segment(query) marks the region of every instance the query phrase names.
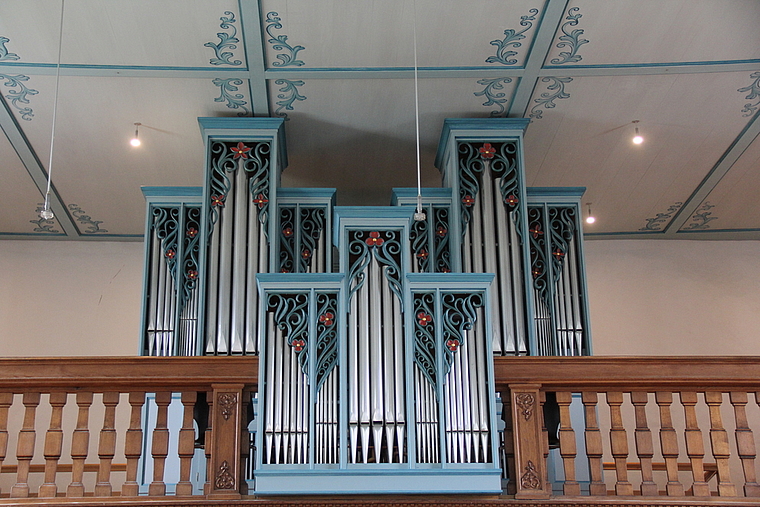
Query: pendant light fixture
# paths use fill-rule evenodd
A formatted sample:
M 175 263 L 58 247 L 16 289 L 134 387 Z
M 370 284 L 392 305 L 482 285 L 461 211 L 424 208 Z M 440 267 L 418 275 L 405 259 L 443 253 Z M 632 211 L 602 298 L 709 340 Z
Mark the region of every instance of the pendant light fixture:
M 65 0 L 61 0 L 61 10 L 59 28 L 59 39 L 58 56 L 56 68 L 56 78 L 54 98 L 54 103 L 52 119 L 51 136 L 49 159 L 47 170 L 47 184 L 43 208 L 39 213 L 40 217 L 45 220 L 50 220 L 54 218 L 54 214 L 50 207 L 50 198 L 52 178 L 52 171 L 54 148 L 56 120 L 58 103 L 60 75 L 61 54 L 62 44 L 63 25 Z
M 638 126 L 635 126 L 634 133 L 634 137 L 632 138 L 632 142 L 637 145 L 639 145 L 643 143 L 644 139 L 640 134 Z M 641 120 L 634 120 L 631 122 L 635 125 L 638 124 Z
M 592 213 L 591 208 L 591 202 L 586 203 L 588 210 L 586 221 L 587 224 L 591 224 L 595 223 L 596 220 Z
M 134 122 L 135 128 L 135 132 L 134 136 L 130 141 L 131 146 L 135 147 L 139 147 L 141 144 L 141 142 L 139 138 L 138 129 L 141 124 L 141 123 L 137 122 L 135 124 Z

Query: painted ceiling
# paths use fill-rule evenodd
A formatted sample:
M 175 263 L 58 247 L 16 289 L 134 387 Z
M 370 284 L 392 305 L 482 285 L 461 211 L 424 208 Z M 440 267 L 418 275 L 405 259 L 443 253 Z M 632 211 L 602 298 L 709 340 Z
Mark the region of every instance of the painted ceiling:
M 62 11 L 60 0 L 1 0 L 0 11 L 0 157 L 0 238 L 141 240 L 145 208 L 140 186 L 202 186 L 203 152 L 197 116 L 284 116 L 290 165 L 282 175 L 283 187 L 337 187 L 339 205 L 388 204 L 392 187 L 415 186 L 414 43 L 416 33 L 419 74 L 420 130 L 423 186 L 441 186 L 433 161 L 444 118 L 530 117 L 525 139 L 526 180 L 529 186 L 583 186 L 597 223 L 585 227 L 588 238 L 760 239 L 760 1 L 754 0 L 470 0 L 463 2 L 423 0 L 66 0 Z M 52 168 L 52 221 L 39 218 L 48 173 L 61 25 L 60 70 Z M 137 122 L 141 122 L 139 149 L 129 146 Z M 636 125 L 646 140 L 638 146 L 630 142 Z

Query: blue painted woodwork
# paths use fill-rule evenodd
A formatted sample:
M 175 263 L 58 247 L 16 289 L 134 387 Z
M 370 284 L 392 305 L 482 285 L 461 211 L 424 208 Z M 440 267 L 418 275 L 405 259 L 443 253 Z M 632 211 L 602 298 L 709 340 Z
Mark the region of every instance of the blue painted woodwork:
M 260 391 L 256 394 L 251 483 L 256 494 L 409 493 L 496 493 L 502 490 L 497 413 L 492 354 L 589 354 L 590 347 L 579 201 L 584 189 L 527 189 L 524 182 L 523 135 L 529 119 L 446 120 L 436 161 L 445 187 L 420 190 L 426 220 L 414 221 L 417 189 L 394 188 L 390 206 L 335 206 L 335 189 L 281 189 L 279 176 L 287 165 L 283 118 L 200 118 L 206 156 L 203 188 L 144 188 L 147 208 L 143 355 L 255 354 L 260 356 Z

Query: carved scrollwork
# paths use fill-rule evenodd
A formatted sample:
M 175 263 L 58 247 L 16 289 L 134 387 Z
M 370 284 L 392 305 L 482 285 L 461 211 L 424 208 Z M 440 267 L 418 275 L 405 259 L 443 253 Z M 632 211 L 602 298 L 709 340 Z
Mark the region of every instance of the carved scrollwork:
M 527 422 L 531 418 L 533 411 L 535 403 L 535 395 L 528 393 L 521 393 L 516 395 L 515 400 L 516 405 L 521 409 L 521 413 Z
M 541 484 L 540 479 L 536 472 L 536 468 L 533 462 L 530 459 L 524 469 L 525 471 L 520 480 L 521 487 L 524 489 L 539 489 Z
M 228 420 L 231 414 L 233 409 L 237 403 L 237 393 L 220 393 L 218 397 L 217 403 L 221 410 L 222 417 L 226 420 Z
M 220 466 L 217 474 L 215 480 L 215 489 L 229 490 L 235 488 L 235 479 L 233 475 L 229 472 L 229 465 L 225 459 Z

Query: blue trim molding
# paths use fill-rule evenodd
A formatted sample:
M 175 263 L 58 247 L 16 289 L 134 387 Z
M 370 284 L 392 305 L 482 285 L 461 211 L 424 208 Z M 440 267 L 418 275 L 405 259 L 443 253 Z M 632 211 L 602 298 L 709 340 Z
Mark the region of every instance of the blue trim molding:
M 234 93 L 239 90 L 239 86 L 243 85 L 243 80 L 239 78 L 216 78 L 212 81 L 215 86 L 220 87 L 220 96 L 214 99 L 215 102 L 226 102 L 229 109 L 242 109 L 242 111 L 237 113 L 237 116 L 247 116 L 251 112 L 245 107 L 247 103 L 244 99 L 244 95 L 241 93 Z
M 531 108 L 529 116 L 532 119 L 541 119 L 543 111 L 540 108 L 549 109 L 556 107 L 555 100 L 560 100 L 570 98 L 570 94 L 565 91 L 565 84 L 572 82 L 572 77 L 545 77 L 540 80 L 545 83 L 552 82 L 547 87 L 547 91 L 540 94 L 540 97 L 533 100 L 536 104 Z
M 505 65 L 515 65 L 518 59 L 512 58 L 518 54 L 509 48 L 517 48 L 522 46 L 521 40 L 525 39 L 525 33 L 532 28 L 533 24 L 539 11 L 538 9 L 534 8 L 529 10 L 529 14 L 521 17 L 520 25 L 526 28 L 518 32 L 513 29 L 507 29 L 503 31 L 505 36 L 503 40 L 494 40 L 489 43 L 496 47 L 496 54 L 487 58 L 485 63 L 499 63 Z
M 680 208 L 684 204 L 681 202 L 676 202 L 668 208 L 665 213 L 657 213 L 655 217 L 649 218 L 646 219 L 647 223 L 644 227 L 640 228 L 639 231 L 662 231 L 661 226 L 673 217 L 673 216 Z
M 749 92 L 745 99 L 750 101 L 745 105 L 741 112 L 742 112 L 744 117 L 749 117 L 754 114 L 760 104 L 760 70 L 751 74 L 750 78 L 755 80 L 749 86 L 740 88 L 736 90 L 742 93 Z M 753 103 L 751 101 L 757 99 L 757 102 Z
M 234 13 L 230 11 L 225 11 L 224 16 L 220 17 L 221 23 L 220 28 L 224 30 L 232 29 L 232 33 L 220 32 L 216 34 L 219 39 L 219 43 L 208 42 L 203 45 L 213 49 L 216 56 L 208 61 L 213 65 L 228 65 L 237 66 L 242 64 L 242 60 L 230 60 L 234 55 L 232 52 L 223 50 L 228 49 L 233 50 L 237 48 L 237 44 L 240 40 L 236 37 L 237 31 L 236 27 L 233 25 L 236 21 Z
M 304 62 L 296 58 L 299 51 L 306 49 L 301 45 L 292 46 L 286 42 L 288 38 L 286 35 L 274 35 L 271 30 L 278 30 L 282 28 L 281 19 L 276 11 L 272 11 L 267 13 L 265 32 L 271 37 L 267 42 L 270 43 L 275 51 L 285 50 L 286 52 L 275 55 L 279 61 L 272 62 L 272 66 L 276 67 L 295 66 L 303 66 Z
M 567 63 L 576 63 L 582 60 L 582 57 L 577 53 L 581 45 L 588 43 L 588 40 L 579 37 L 584 34 L 584 29 L 574 29 L 568 33 L 567 28 L 578 25 L 579 20 L 582 16 L 579 12 L 579 7 L 574 7 L 569 9 L 565 18 L 566 22 L 562 25 L 561 29 L 564 35 L 558 37 L 559 41 L 556 45 L 557 48 L 567 47 L 570 51 L 563 51 L 559 53 L 559 57 L 551 59 L 551 63 L 555 65 L 559 65 Z
M 487 100 L 482 105 L 486 107 L 495 106 L 498 108 L 490 112 L 490 117 L 500 117 L 505 115 L 506 110 L 504 105 L 508 102 L 505 92 L 499 91 L 504 89 L 504 84 L 511 83 L 512 79 L 508 77 L 503 78 L 485 79 L 478 80 L 477 83 L 486 87 L 482 91 L 474 92 L 474 96 L 484 96 Z

